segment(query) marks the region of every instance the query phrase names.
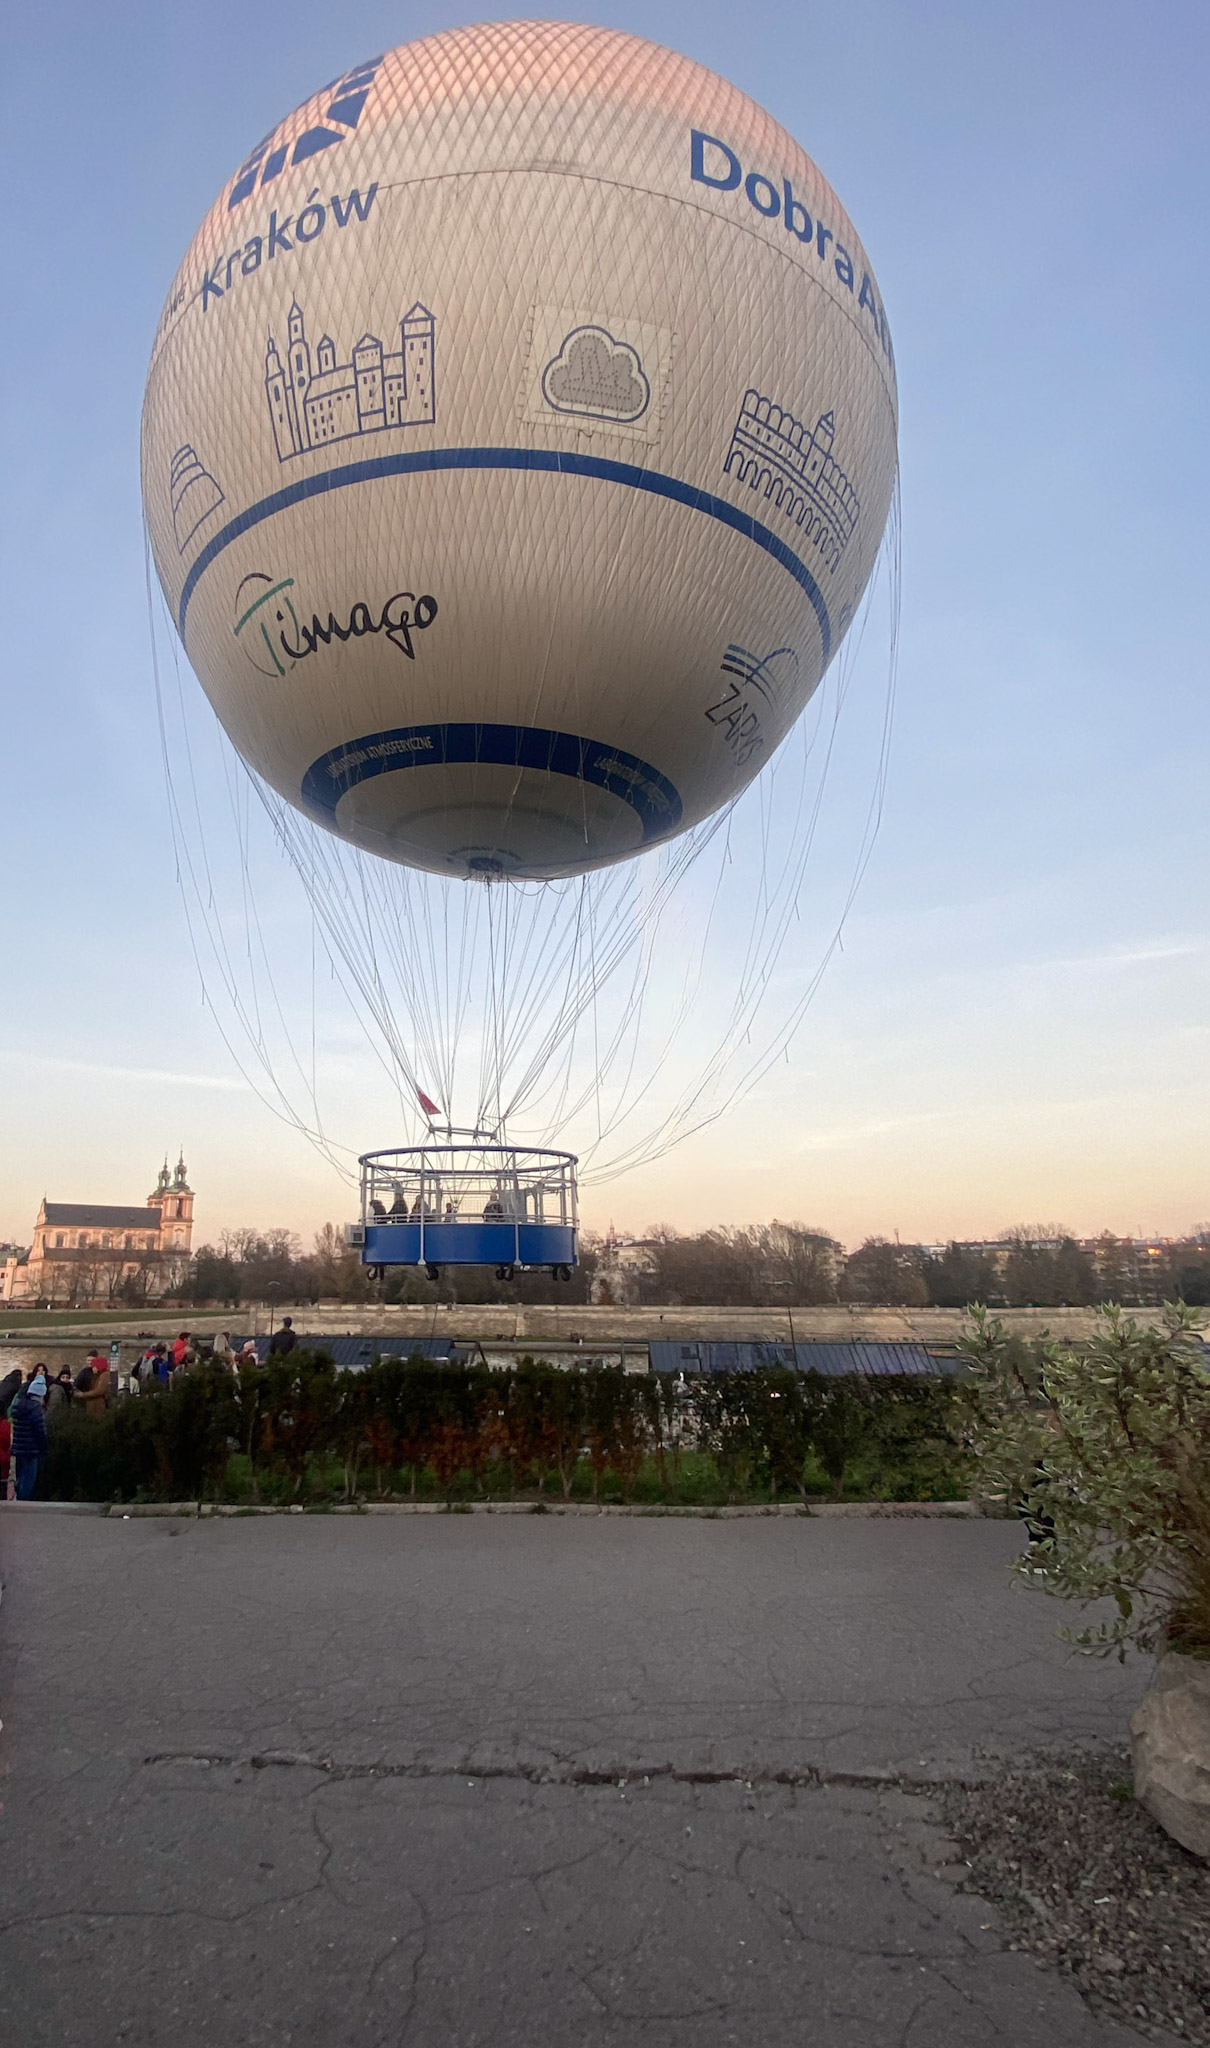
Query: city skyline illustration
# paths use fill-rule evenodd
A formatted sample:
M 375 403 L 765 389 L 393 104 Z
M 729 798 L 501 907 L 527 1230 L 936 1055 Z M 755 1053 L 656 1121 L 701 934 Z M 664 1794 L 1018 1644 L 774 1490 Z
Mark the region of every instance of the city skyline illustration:
M 267 341 L 264 382 L 268 409 L 280 463 L 341 440 L 395 428 L 431 424 L 435 419 L 435 322 L 433 314 L 417 300 L 399 320 L 399 348 L 388 352 L 381 338 L 366 331 L 354 345 L 347 361 L 338 361 L 335 340 L 325 331 L 312 353 L 302 308 L 295 298 L 288 314 L 285 362 L 271 330 Z

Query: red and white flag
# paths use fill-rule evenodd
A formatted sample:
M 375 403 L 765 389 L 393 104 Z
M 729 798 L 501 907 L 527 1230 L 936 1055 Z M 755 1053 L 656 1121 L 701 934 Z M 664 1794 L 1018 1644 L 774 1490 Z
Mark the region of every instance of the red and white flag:
M 428 1097 L 421 1089 L 417 1088 L 417 1094 L 421 1107 L 429 1117 L 438 1117 L 442 1114 L 439 1106 Z

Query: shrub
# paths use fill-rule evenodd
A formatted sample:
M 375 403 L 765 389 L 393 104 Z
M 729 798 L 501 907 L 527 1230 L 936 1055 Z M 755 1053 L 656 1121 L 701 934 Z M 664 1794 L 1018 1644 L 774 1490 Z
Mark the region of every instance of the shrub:
M 606 1368 L 564 1371 L 528 1357 L 508 1372 L 418 1358 L 377 1360 L 363 1373 L 336 1372 L 327 1353 L 302 1349 L 232 1375 L 218 1367 L 195 1368 L 168 1391 L 121 1401 L 98 1421 L 68 1414 L 54 1424 L 46 1482 L 53 1497 L 85 1499 L 355 1498 L 363 1466 L 380 1498 L 406 1468 L 411 1495 L 436 1488 L 450 1504 L 458 1494 L 534 1486 L 540 1497 L 555 1474 L 563 1499 L 588 1491 L 593 1498 L 718 1500 L 807 1494 L 812 1484 L 897 1497 L 953 1491 L 961 1460 L 953 1383 L 838 1380 L 780 1370 L 726 1374 L 685 1381 Z
M 1035 1362 L 1012 1350 L 999 1320 L 974 1309 L 973 1330 L 962 1346 L 976 1379 L 978 1408 L 971 1442 L 990 1485 L 1002 1488 L 1025 1515 L 1033 1538 L 1029 1555 L 1015 1566 L 1050 1593 L 1085 1604 L 1107 1598 L 1116 1604 L 1116 1618 L 1062 1633 L 1079 1649 L 1094 1654 L 1156 1649 L 1163 1640 L 1186 1654 L 1210 1658 L 1210 1377 L 1194 1311 L 1179 1303 L 1165 1308 L 1160 1330 L 1142 1328 L 1116 1307 L 1103 1310 L 1095 1339 L 1084 1348 L 1045 1341 Z

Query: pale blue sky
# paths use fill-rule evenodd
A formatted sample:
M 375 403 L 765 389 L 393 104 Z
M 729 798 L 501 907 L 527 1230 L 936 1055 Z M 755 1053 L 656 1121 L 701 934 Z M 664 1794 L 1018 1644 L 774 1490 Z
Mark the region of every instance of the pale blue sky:
M 894 331 L 902 410 L 904 609 L 896 740 L 884 830 L 854 916 L 794 1055 L 742 1114 L 589 1205 L 588 1222 L 703 1221 L 803 1214 L 852 1239 L 875 1229 L 931 1238 L 989 1232 L 1020 1216 L 1173 1232 L 1210 1213 L 1207 972 L 1206 337 L 1210 17 L 1200 0 L 937 4 L 855 0 L 841 9 L 749 3 L 594 8 L 594 17 L 673 45 L 732 78 L 794 132 L 836 187 L 872 254 Z M 9 16 L 1 65 L 6 180 L 3 467 L 5 1001 L 0 1006 L 0 1233 L 27 1237 L 38 1197 L 131 1199 L 145 1193 L 164 1146 L 186 1145 L 204 1236 L 231 1222 L 286 1222 L 305 1230 L 348 1206 L 325 1166 L 242 1090 L 199 996 L 170 850 L 150 676 L 138 483 L 138 418 L 150 336 L 166 286 L 203 210 L 249 146 L 298 101 L 363 55 L 465 19 L 462 10 L 349 0 L 340 8 L 45 3 Z M 346 1072 L 337 1110 L 349 1144 L 384 1143 Z

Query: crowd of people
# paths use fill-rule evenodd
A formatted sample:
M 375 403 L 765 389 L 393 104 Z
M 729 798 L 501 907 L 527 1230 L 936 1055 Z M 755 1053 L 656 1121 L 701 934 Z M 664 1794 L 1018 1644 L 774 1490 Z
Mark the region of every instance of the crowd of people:
M 41 1362 L 32 1367 L 24 1377 L 17 1368 L 0 1381 L 0 1499 L 33 1500 L 47 1449 L 47 1420 L 71 1407 L 95 1417 L 103 1413 L 110 1400 L 110 1372 L 108 1359 L 95 1352 L 75 1377 L 66 1366 L 55 1375 Z
M 54 1373 L 43 1363 L 36 1363 L 24 1374 L 16 1367 L 0 1381 L 0 1500 L 35 1500 L 48 1446 L 47 1423 L 69 1409 L 100 1419 L 119 1392 L 117 1364 L 96 1348 L 75 1376 L 67 1366 Z M 249 1337 L 237 1351 L 228 1332 L 222 1332 L 207 1350 L 187 1331 L 181 1331 L 171 1344 L 164 1340 L 151 1343 L 132 1366 L 125 1394 L 142 1395 L 169 1390 L 177 1378 L 202 1363 L 214 1363 L 232 1371 L 260 1363 L 257 1341 Z M 270 1356 L 288 1355 L 298 1341 L 288 1316 L 269 1341 Z

